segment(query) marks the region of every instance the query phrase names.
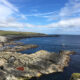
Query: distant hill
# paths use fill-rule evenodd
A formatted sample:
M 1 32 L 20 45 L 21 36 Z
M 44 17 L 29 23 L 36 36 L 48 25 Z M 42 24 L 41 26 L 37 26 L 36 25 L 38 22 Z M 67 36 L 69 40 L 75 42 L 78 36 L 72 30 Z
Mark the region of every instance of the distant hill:
M 19 36 L 43 36 L 47 34 L 38 33 L 30 32 L 22 32 L 10 31 L 4 31 L 0 30 L 0 36 L 16 36 L 14 35 Z
M 30 32 L 22 32 L 10 31 L 4 31 L 0 30 L 0 36 L 4 36 L 8 38 L 8 40 L 13 40 L 25 38 L 38 37 L 58 37 L 60 35 L 49 35 L 40 33 Z

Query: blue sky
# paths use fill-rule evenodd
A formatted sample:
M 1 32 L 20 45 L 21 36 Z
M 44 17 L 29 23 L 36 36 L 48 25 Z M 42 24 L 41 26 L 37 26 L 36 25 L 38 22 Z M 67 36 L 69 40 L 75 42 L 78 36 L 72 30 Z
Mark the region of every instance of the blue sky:
M 0 0 L 0 30 L 7 30 L 20 31 L 31 32 L 35 32 L 51 34 L 80 34 L 80 0 Z

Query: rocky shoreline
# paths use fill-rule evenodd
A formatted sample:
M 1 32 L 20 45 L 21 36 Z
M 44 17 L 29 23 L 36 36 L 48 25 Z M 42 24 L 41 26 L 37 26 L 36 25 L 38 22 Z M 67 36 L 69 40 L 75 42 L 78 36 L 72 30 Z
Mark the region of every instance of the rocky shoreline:
M 16 45 L 12 47 L 6 46 L 7 47 L 2 47 L 0 50 L 0 51 L 11 52 L 18 52 L 26 50 L 33 49 L 38 47 L 38 45 L 30 44 L 26 45 Z
M 3 76 L 0 76 L 0 80 L 27 80 L 32 78 L 33 77 L 39 77 L 44 74 L 48 74 L 58 72 L 63 72 L 65 66 L 66 67 L 67 67 L 70 60 L 70 54 L 71 54 L 75 53 L 71 51 L 63 51 L 58 54 L 59 53 L 53 53 L 55 52 L 51 53 L 47 51 L 41 50 L 35 53 L 27 55 L 29 54 L 23 54 L 15 52 L 14 53 L 12 52 L 0 52 L 0 74 Z
M 43 50 L 38 51 L 32 54 L 29 54 L 25 53 L 27 54 L 18 53 L 18 52 L 34 48 L 36 48 L 39 46 L 37 45 L 32 44 L 24 45 L 23 43 L 19 42 L 12 41 L 15 40 L 23 38 L 21 37 L 17 37 L 19 38 L 14 37 L 12 38 L 10 37 L 0 36 L 0 43 L 1 41 L 0 48 L 0 80 L 28 80 L 34 77 L 39 77 L 43 75 L 44 74 L 49 74 L 59 72 L 63 72 L 65 67 L 67 67 L 70 60 L 70 55 L 76 53 L 73 51 L 61 51 L 58 53 L 50 52 Z M 76 77 L 72 75 L 71 80 L 77 80 L 75 79 L 79 80 L 80 76 L 79 78 L 74 78 Z M 2 47 L 2 51 L 1 49 Z M 11 47 L 12 46 L 14 47 Z
M 80 73 L 73 73 L 70 80 L 80 80 Z
M 26 36 L 16 36 L 10 35 L 12 36 L 6 36 L 9 40 L 14 41 L 12 40 L 17 40 L 27 38 L 40 37 L 59 37 L 59 35 L 40 35 L 28 36 L 24 35 Z
M 26 50 L 34 48 L 37 48 L 38 46 L 39 45 L 32 44 L 28 44 L 26 45 L 20 42 L 12 41 L 8 41 L 11 39 L 9 38 L 4 36 L 0 36 L 0 51 L 11 52 L 9 51 L 13 52 L 17 52 Z
M 3 39 L 3 36 L 6 41 L 4 42 L 8 41 L 12 41 L 22 39 L 27 38 L 40 37 L 59 37 L 61 35 L 53 35 L 41 34 L 37 34 L 33 35 L 8 35 L 0 36 L 0 39 Z
M 17 42 L 18 43 L 14 42 L 9 42 L 11 43 L 5 43 L 4 46 L 1 44 L 0 45 L 0 51 L 11 52 L 18 52 L 30 49 L 37 48 L 38 46 L 39 45 L 30 44 L 24 45 L 23 43 Z

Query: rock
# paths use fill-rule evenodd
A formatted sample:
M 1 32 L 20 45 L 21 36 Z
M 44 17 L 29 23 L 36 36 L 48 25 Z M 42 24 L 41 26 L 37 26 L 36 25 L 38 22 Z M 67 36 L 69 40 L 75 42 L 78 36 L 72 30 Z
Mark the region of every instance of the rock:
M 77 52 L 66 50 L 62 51 L 59 52 L 62 54 L 64 54 L 68 55 L 75 54 Z
M 0 66 L 4 66 L 7 61 L 8 60 L 3 59 L 5 58 L 0 58 Z
M 18 51 L 22 51 L 34 48 L 35 48 L 39 47 L 36 45 L 30 44 L 32 45 L 28 45 L 20 46 L 15 46 L 13 49 L 18 52 Z
M 70 80 L 80 80 L 80 73 L 73 73 Z
M 17 79 L 18 80 L 19 78 L 23 80 L 28 79 L 34 77 L 39 77 L 44 74 L 48 74 L 58 72 L 63 72 L 65 66 L 66 68 L 68 65 L 69 59 L 70 61 L 70 57 L 69 54 L 70 54 L 71 54 L 70 50 L 68 53 L 69 53 L 68 55 L 67 55 L 65 51 L 61 53 L 61 51 L 59 54 L 53 53 L 55 52 L 50 53 L 50 52 L 43 50 L 41 50 L 37 52 L 32 54 L 23 54 L 15 52 L 16 53 L 12 52 L 0 52 L 0 56 L 2 56 L 2 58 L 7 60 L 7 63 L 5 64 L 2 63 L 3 67 L 4 65 L 4 70 L 7 74 L 8 76 L 9 74 L 13 76 L 14 77 L 6 76 L 10 79 L 7 80 L 12 80 L 12 78 L 14 78 L 13 80 L 15 79 L 15 80 Z
M 6 76 L 5 79 L 6 80 L 28 80 L 28 79 L 20 77 L 16 77 L 10 74 Z
M 11 42 L 7 42 L 3 45 L 7 46 L 12 45 L 22 45 L 24 44 L 20 42 L 10 41 Z
M 3 47 L 1 43 L 0 45 L 0 48 Z
M 7 59 L 8 63 L 15 63 L 13 62 L 17 59 L 13 56 L 10 56 L 8 60 Z
M 0 42 L 7 42 L 8 39 L 6 39 L 8 38 L 4 36 L 0 36 Z
M 6 78 L 6 80 L 17 80 L 17 78 L 15 76 L 11 75 L 7 75 Z
M 2 50 L 8 52 L 12 51 L 13 52 L 17 52 L 26 50 L 34 48 L 37 48 L 39 46 L 37 45 L 29 44 L 31 45 L 21 45 L 17 46 L 19 45 L 12 47 L 8 47 Z
M 16 77 L 12 75 L 7 75 L 5 79 L 6 80 L 30 80 L 28 79 L 27 79 L 23 77 L 24 78 L 20 77 Z
M 5 79 L 6 77 L 6 72 L 1 70 L 0 71 L 0 80 L 7 80 Z

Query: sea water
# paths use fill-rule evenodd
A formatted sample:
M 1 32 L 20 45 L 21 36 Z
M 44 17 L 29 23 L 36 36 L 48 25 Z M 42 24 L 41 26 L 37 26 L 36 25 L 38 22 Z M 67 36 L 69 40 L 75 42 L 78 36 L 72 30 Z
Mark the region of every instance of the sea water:
M 71 60 L 68 67 L 64 68 L 64 72 L 57 73 L 53 73 L 48 75 L 44 75 L 39 78 L 36 78 L 38 80 L 69 80 L 71 76 L 72 73 L 78 73 L 79 72 L 80 74 L 80 36 L 79 35 L 73 36 L 75 35 L 61 35 L 57 37 L 43 37 L 29 38 L 23 39 L 18 41 L 25 43 L 23 44 L 37 44 L 38 46 L 38 48 L 26 50 L 21 52 L 24 53 L 30 54 L 35 52 L 39 50 L 46 50 L 50 52 L 54 52 L 59 53 L 60 50 L 69 50 L 74 51 L 77 53 L 75 55 L 71 55 Z M 35 78 L 34 78 L 31 80 L 35 80 Z

